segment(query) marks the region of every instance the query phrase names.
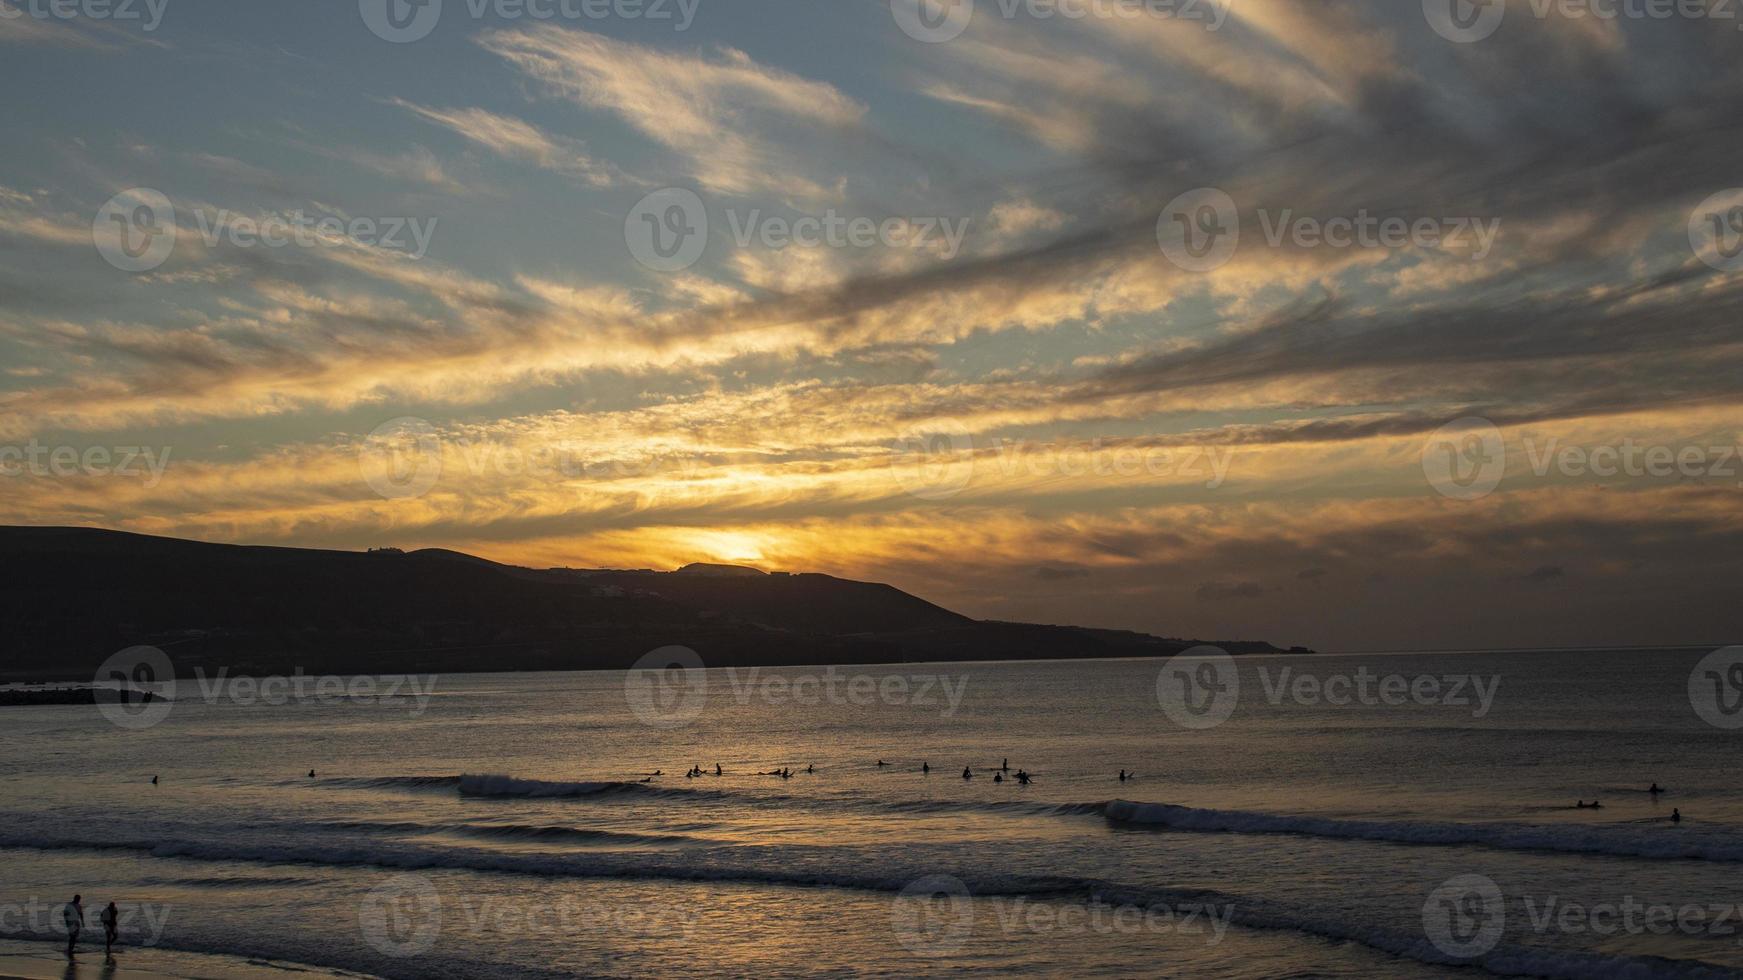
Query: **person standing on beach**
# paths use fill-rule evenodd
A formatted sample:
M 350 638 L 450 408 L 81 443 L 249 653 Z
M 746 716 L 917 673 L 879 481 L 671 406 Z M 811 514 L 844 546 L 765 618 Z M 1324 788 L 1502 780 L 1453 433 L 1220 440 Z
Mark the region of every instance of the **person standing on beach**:
M 76 893 L 72 900 L 63 909 L 63 920 L 68 932 L 68 941 L 66 955 L 70 958 L 74 956 L 75 946 L 81 930 L 83 921 L 82 896 Z
M 105 938 L 105 956 L 109 957 L 118 934 L 118 908 L 112 900 L 101 913 L 100 920 L 104 930 Z

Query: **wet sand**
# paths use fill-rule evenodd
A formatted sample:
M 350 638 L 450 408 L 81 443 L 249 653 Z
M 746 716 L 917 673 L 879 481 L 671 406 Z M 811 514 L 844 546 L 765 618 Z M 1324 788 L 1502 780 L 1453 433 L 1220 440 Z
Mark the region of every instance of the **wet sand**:
M 83 947 L 71 962 L 64 955 L 64 939 L 61 943 L 0 940 L 0 980 L 283 980 L 288 972 L 311 978 L 337 977 L 349 980 L 368 980 L 364 975 L 278 961 L 250 960 L 235 957 L 153 948 L 130 947 L 116 950 L 113 963 L 107 962 L 100 945 L 93 949 Z

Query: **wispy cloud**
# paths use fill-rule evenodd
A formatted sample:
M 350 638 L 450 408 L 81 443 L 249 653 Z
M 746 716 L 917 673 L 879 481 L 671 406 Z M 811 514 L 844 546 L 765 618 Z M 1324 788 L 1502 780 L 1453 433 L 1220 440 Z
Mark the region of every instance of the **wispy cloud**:
M 651 139 L 678 153 L 687 172 L 706 188 L 734 194 L 758 190 L 811 198 L 826 196 L 827 184 L 805 173 L 808 169 L 775 134 L 794 136 L 794 126 L 840 132 L 857 128 L 868 109 L 832 85 L 759 64 L 743 52 L 726 48 L 710 56 L 674 54 L 582 31 L 548 27 L 485 33 L 478 42 L 487 50 L 503 58 L 546 90 L 589 108 L 613 112 Z
M 608 186 L 620 179 L 612 167 L 590 157 L 581 142 L 553 136 L 522 120 L 477 108 L 439 109 L 423 106 L 401 99 L 392 99 L 389 103 L 405 109 L 425 120 L 442 126 L 506 159 L 523 161 L 554 172 L 579 179 L 594 186 Z

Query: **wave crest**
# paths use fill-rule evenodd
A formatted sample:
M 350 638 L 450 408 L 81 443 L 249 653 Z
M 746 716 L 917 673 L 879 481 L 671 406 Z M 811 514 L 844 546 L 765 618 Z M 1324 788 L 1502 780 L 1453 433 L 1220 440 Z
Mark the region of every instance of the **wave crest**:
M 1691 859 L 1721 862 L 1743 862 L 1743 838 L 1658 825 L 1552 826 L 1505 823 L 1486 824 L 1364 820 L 1195 808 L 1168 804 L 1114 800 L 1105 805 L 1104 815 L 1116 822 L 1190 832 L 1297 835 L 1333 839 L 1431 845 L 1471 845 L 1503 849 L 1666 859 Z

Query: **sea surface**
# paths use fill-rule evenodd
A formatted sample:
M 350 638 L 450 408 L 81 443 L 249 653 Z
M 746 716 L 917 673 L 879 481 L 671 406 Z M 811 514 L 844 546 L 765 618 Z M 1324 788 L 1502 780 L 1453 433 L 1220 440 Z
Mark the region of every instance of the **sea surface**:
M 1690 977 L 1743 976 L 1743 729 L 1727 728 L 1741 697 L 1727 659 L 1708 649 L 1248 657 L 1224 660 L 983 663 L 745 670 L 444 675 L 380 696 L 393 682 L 291 698 L 183 679 L 151 719 L 140 705 L 0 709 L 0 939 L 61 944 L 60 905 L 80 891 L 90 918 L 111 899 L 124 911 L 122 963 L 142 945 L 388 977 L 1040 976 L 1321 977 L 1465 976 Z M 100 930 L 90 930 L 80 959 L 101 963 Z

